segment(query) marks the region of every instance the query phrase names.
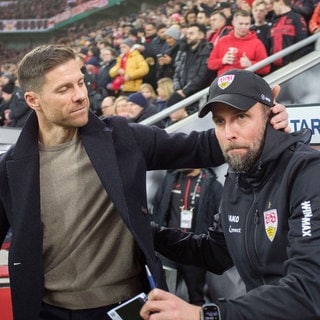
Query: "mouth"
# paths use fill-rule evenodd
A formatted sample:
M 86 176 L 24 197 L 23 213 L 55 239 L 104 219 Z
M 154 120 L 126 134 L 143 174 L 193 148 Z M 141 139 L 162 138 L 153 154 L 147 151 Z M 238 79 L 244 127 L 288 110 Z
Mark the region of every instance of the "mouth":
M 242 146 L 238 146 L 236 147 L 230 147 L 225 150 L 226 153 L 233 154 L 246 152 L 247 148 L 247 147 Z
M 71 114 L 86 112 L 87 111 L 87 107 L 83 106 L 79 107 L 78 108 L 71 111 L 70 113 L 73 113 Z

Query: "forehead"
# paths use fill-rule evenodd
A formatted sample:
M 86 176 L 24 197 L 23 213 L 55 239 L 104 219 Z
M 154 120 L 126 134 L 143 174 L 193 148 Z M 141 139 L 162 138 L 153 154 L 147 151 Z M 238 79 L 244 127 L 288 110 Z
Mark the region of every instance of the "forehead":
M 198 27 L 194 26 L 191 27 L 190 26 L 187 30 L 187 33 L 190 34 L 194 34 L 199 32 L 199 31 Z
M 259 3 L 259 4 L 255 6 L 251 9 L 253 9 L 253 11 L 261 10 L 265 10 L 266 4 L 264 3 Z
M 44 84 L 49 83 L 52 88 L 54 88 L 62 85 L 63 84 L 78 81 L 83 78 L 83 74 L 80 69 L 79 63 L 74 59 L 75 60 L 70 60 L 62 64 L 61 64 L 47 72 L 44 77 Z
M 240 114 L 248 114 L 253 115 L 260 114 L 263 109 L 263 105 L 259 102 L 255 103 L 252 107 L 248 106 L 250 108 L 247 110 L 241 110 L 222 102 L 215 102 L 211 107 L 211 109 L 213 117 L 218 117 L 222 116 L 222 117 L 231 115 L 229 116 Z
M 250 23 L 251 21 L 251 17 L 249 16 L 245 17 L 247 16 L 236 16 L 235 18 L 234 16 L 234 21 L 238 23 Z

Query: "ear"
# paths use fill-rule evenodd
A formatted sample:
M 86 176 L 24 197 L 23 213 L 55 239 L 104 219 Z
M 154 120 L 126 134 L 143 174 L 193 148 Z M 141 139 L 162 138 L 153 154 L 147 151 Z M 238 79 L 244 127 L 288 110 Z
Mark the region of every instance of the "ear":
M 38 94 L 32 91 L 26 91 L 24 95 L 25 100 L 29 106 L 31 108 L 36 111 L 41 109 L 40 103 L 39 102 L 39 98 Z

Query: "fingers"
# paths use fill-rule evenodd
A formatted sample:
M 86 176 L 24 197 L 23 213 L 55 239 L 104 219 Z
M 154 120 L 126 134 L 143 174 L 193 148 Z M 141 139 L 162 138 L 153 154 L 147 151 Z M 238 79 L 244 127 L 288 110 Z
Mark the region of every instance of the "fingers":
M 277 83 L 272 89 L 272 95 L 273 93 L 274 102 L 273 100 L 274 105 L 271 109 L 273 116 L 270 121 L 275 130 L 282 130 L 285 132 L 290 133 L 291 129 L 289 125 L 289 118 L 288 114 L 284 105 L 277 102 L 277 99 L 279 95 L 281 88 Z
M 281 89 L 280 87 L 281 86 L 277 84 L 272 88 L 272 92 L 274 100 L 274 104 L 278 103 L 276 101 L 276 100 L 279 94 Z
M 289 125 L 289 119 L 288 114 L 284 105 L 277 103 L 273 108 L 272 106 L 271 111 L 273 115 L 270 120 L 270 122 L 274 129 L 278 130 L 282 130 L 288 133 L 292 130 L 291 129 Z

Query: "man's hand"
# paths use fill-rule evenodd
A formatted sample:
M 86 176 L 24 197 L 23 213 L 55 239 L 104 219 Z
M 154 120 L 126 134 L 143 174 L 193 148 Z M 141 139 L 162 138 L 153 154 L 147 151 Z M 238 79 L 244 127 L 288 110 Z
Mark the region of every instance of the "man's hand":
M 289 124 L 288 114 L 284 105 L 277 103 L 276 100 L 280 92 L 280 87 L 279 85 L 275 85 L 272 89 L 272 91 L 274 99 L 274 105 L 271 109 L 272 114 L 273 114 L 270 120 L 271 125 L 277 130 L 282 130 L 285 132 L 289 133 L 291 130 Z
M 141 317 L 145 320 L 200 320 L 200 313 L 201 307 L 192 305 L 179 298 L 173 294 L 167 292 L 160 289 L 154 289 L 148 294 L 148 299 L 142 308 L 140 312 Z

